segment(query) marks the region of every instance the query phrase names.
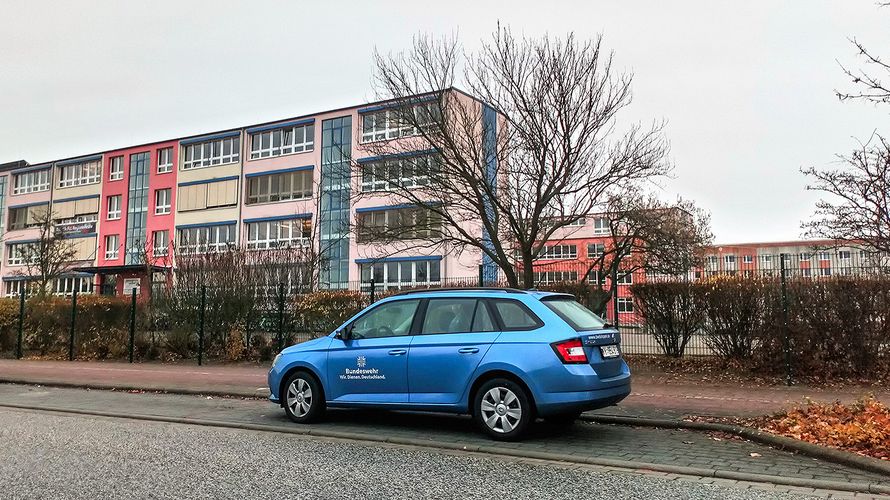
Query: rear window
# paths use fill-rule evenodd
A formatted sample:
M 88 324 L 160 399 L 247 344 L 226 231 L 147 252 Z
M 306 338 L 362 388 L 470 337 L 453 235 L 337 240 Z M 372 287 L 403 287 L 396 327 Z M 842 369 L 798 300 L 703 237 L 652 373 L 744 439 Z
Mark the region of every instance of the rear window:
M 571 299 L 564 298 L 560 299 L 543 300 L 542 302 L 564 320 L 577 331 L 582 331 L 603 328 L 605 324 L 604 320 L 594 313 L 576 301 Z

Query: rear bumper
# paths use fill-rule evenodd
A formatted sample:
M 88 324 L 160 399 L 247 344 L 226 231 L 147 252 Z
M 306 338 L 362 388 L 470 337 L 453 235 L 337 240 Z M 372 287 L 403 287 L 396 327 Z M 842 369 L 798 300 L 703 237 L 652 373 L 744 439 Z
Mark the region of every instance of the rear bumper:
M 606 388 L 587 391 L 552 393 L 548 393 L 539 397 L 536 403 L 539 416 L 545 417 L 556 414 L 587 411 L 614 405 L 626 398 L 631 392 L 630 378 L 627 377 L 626 382 L 621 384 Z

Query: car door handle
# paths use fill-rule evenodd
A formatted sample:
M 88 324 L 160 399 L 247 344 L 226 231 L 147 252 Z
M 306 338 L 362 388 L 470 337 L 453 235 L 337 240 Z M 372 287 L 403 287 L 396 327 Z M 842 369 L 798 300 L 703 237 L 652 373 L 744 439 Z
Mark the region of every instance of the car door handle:
M 388 352 L 388 354 L 394 356 L 398 356 L 403 355 L 407 353 L 407 349 L 393 349 Z
M 462 348 L 457 351 L 461 354 L 474 354 L 479 352 L 479 349 L 474 347 L 464 347 L 466 348 Z

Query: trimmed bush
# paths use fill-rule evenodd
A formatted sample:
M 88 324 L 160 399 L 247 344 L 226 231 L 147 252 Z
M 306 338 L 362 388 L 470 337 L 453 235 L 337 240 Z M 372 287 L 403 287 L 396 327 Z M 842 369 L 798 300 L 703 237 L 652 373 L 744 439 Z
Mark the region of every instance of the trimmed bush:
M 666 355 L 672 357 L 683 357 L 686 346 L 693 335 L 700 330 L 704 322 L 704 312 L 697 298 L 696 285 L 685 281 L 673 281 L 671 282 L 657 282 L 632 285 L 632 292 L 636 297 L 641 316 L 646 320 L 646 327 Z
M 325 335 L 331 332 L 344 322 L 369 304 L 369 297 L 361 292 L 341 290 L 333 291 L 319 291 L 298 296 L 295 301 L 294 310 L 299 326 L 314 337 Z
M 748 359 L 753 356 L 755 347 L 767 329 L 767 312 L 771 298 L 777 291 L 773 280 L 754 278 L 744 278 L 729 276 L 721 276 L 696 283 L 691 289 L 694 307 L 701 308 L 705 318 L 702 329 L 707 345 L 720 356 L 731 359 Z

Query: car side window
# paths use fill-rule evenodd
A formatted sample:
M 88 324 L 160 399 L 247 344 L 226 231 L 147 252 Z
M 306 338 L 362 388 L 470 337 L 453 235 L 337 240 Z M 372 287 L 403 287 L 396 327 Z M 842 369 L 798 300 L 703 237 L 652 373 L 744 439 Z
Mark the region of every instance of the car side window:
M 430 299 L 426 308 L 426 312 L 421 330 L 421 334 L 470 333 L 477 332 L 491 332 L 497 330 L 493 317 L 483 300 L 464 298 L 449 298 L 447 299 Z
M 531 330 L 544 325 L 528 308 L 519 302 L 514 300 L 496 300 L 494 303 L 497 311 L 504 325 L 504 330 Z
M 400 300 L 381 304 L 353 322 L 351 336 L 356 339 L 382 338 L 409 335 L 414 316 L 419 304 L 419 300 Z
M 472 327 L 472 332 L 490 332 L 498 330 L 496 326 L 489 310 L 484 301 L 477 300 Z

